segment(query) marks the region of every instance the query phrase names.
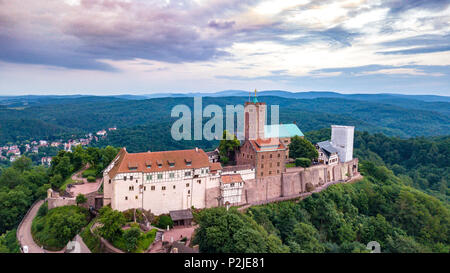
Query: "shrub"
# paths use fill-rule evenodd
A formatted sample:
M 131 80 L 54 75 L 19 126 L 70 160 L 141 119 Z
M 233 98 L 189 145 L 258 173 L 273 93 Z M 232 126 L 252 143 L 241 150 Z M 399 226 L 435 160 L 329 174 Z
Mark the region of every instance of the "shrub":
M 134 209 L 129 209 L 127 210 L 122 212 L 122 213 L 125 218 L 127 222 L 133 222 L 134 220 Z
M 88 169 L 84 171 L 83 170 L 82 177 L 87 178 L 90 176 L 91 176 L 95 177 L 96 175 L 96 170 L 92 169 Z
M 48 212 L 48 203 L 46 202 L 44 202 L 39 209 L 37 213 L 37 214 L 38 217 L 42 217 L 46 215 Z
M 124 216 L 120 211 L 113 210 L 109 207 L 103 207 L 99 213 L 99 222 L 104 225 L 98 230 L 103 237 L 111 242 L 122 235 L 122 226 L 127 222 Z
M 78 194 L 76 198 L 76 201 L 77 205 L 82 204 L 87 202 L 87 198 L 82 194 Z
M 87 209 L 75 206 L 61 206 L 48 211 L 46 215 L 42 217 L 36 217 L 32 223 L 32 234 L 35 241 L 50 250 L 62 249 L 67 243 L 70 240 L 81 230 L 81 228 L 88 224 L 88 219 L 89 215 Z
M 88 182 L 95 182 L 96 180 L 95 176 L 88 176 L 87 179 Z
M 311 160 L 308 158 L 296 158 L 295 163 L 295 164 L 298 168 L 300 166 L 306 168 L 310 166 L 311 166 Z
M 170 216 L 166 215 L 161 215 L 157 224 L 158 227 L 164 229 L 168 226 L 171 228 L 173 227 L 173 222 Z
M 126 249 L 129 253 L 130 252 L 134 251 L 137 247 L 138 241 L 141 233 L 140 229 L 135 227 L 131 227 L 131 228 L 125 231 L 123 235 L 124 240 L 125 240 Z
M 306 183 L 305 188 L 306 186 L 306 191 L 309 192 L 313 191 L 315 188 L 311 183 Z

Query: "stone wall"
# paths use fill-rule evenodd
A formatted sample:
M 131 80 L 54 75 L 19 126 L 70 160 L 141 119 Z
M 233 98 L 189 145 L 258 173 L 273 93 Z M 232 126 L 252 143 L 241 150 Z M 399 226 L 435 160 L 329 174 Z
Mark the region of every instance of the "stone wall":
M 51 198 L 47 198 L 48 204 L 48 209 L 51 209 L 62 206 L 76 205 L 76 201 L 75 198 L 61 197 L 53 198 L 53 197 Z
M 318 187 L 330 182 L 343 181 L 351 179 L 354 175 L 358 174 L 358 159 L 356 158 L 351 161 L 330 166 L 331 165 L 318 165 L 307 168 L 298 167 L 294 168 L 288 168 L 285 172 L 280 175 L 269 176 L 245 181 L 242 199 L 240 205 L 256 203 L 281 197 L 286 197 L 298 195 L 298 194 L 307 192 L 306 188 L 306 184 L 309 183 L 314 187 Z

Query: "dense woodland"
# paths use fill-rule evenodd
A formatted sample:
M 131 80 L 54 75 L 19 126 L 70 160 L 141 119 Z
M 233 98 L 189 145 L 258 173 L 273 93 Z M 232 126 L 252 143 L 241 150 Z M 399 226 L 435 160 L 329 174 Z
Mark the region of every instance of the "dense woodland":
M 250 207 L 244 214 L 233 208 L 228 211 L 224 208 L 216 208 L 203 210 L 194 216 L 199 225 L 193 243 L 198 243 L 202 252 L 223 253 L 284 253 L 288 252 L 297 253 L 333 253 L 368 252 L 366 246 L 369 241 L 377 241 L 381 246 L 381 252 L 402 253 L 440 252 L 447 254 L 450 250 L 450 210 L 440 200 L 407 186 L 401 178 L 397 177 L 388 169 L 370 162 L 364 162 L 360 166 L 365 178 L 353 184 L 336 184 L 319 193 L 315 193 L 301 201 L 288 201 L 259 206 Z
M 159 98 L 143 100 L 128 100 L 111 97 L 82 97 L 80 98 L 52 99 L 50 103 L 30 104 L 22 107 L 0 106 L 0 144 L 11 143 L 33 139 L 55 139 L 72 134 L 89 133 L 102 129 L 115 126 L 129 130 L 144 131 L 148 134 L 157 136 L 164 135 L 167 139 L 167 127 L 177 119 L 169 117 L 171 110 L 175 105 L 184 104 L 193 109 L 193 98 Z M 449 102 L 428 102 L 416 100 L 398 98 L 391 101 L 377 101 L 335 98 L 293 99 L 268 96 L 260 99 L 270 105 L 280 105 L 280 123 L 287 123 L 296 122 L 304 132 L 329 127 L 330 124 L 343 124 L 356 126 L 358 130 L 367 131 L 372 133 L 381 132 L 387 135 L 400 137 L 446 135 L 450 134 Z M 204 97 L 203 106 L 214 104 L 221 106 L 243 104 L 247 99 L 243 97 Z M 117 134 L 125 135 L 131 132 L 118 130 Z M 171 143 L 161 143 L 170 146 Z
M 377 164 L 386 166 L 390 169 L 408 185 L 424 191 L 437 197 L 445 203 L 449 205 L 450 197 L 449 183 L 450 179 L 450 136 L 432 137 L 422 137 L 403 139 L 392 137 L 388 137 L 382 134 L 370 134 L 367 132 L 360 132 L 356 131 L 354 142 L 354 156 L 362 160 L 368 160 Z M 306 137 L 314 143 L 329 139 L 331 132 L 330 128 L 306 133 Z
M 45 198 L 47 189 L 52 188 L 59 191 L 61 186 L 70 178 L 71 174 L 79 170 L 87 163 L 91 166 L 90 171 L 93 171 L 95 175 L 99 175 L 103 168 L 109 164 L 118 152 L 118 149 L 107 147 L 102 149 L 91 147 L 85 149 L 79 146 L 71 153 L 61 151 L 54 158 L 50 167 L 38 166 L 33 165 L 31 159 L 24 156 L 13 162 L 11 167 L 1 169 L 0 180 L 0 235 L 0 250 L 7 249 L 15 253 L 18 249 L 15 240 L 11 240 L 11 236 L 15 236 L 15 230 L 23 217 L 33 203 L 37 200 Z

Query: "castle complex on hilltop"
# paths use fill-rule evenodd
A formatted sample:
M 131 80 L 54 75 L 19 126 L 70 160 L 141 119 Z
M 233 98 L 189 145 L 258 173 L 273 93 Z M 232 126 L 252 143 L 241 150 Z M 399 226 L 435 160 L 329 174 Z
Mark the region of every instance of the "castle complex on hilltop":
M 285 168 L 288 161 L 288 146 L 293 136 L 304 136 L 296 124 L 286 124 L 266 125 L 266 104 L 258 101 L 255 94 L 253 101 L 246 102 L 244 108 L 244 128 L 245 139 L 242 144 L 235 152 L 236 166 L 221 166 L 214 153 L 206 153 L 201 149 L 136 153 L 128 153 L 124 147 L 103 173 L 104 205 L 110 205 L 114 209 L 121 211 L 134 208 L 149 210 L 156 215 L 192 208 L 205 208 L 221 206 L 229 204 L 234 205 L 254 204 L 268 202 L 283 198 L 295 197 L 316 187 L 332 182 L 349 180 L 358 173 L 358 159 L 352 157 L 354 126 L 332 126 L 331 141 L 320 142 L 316 144 L 319 154 L 318 162 L 308 168 L 297 167 Z

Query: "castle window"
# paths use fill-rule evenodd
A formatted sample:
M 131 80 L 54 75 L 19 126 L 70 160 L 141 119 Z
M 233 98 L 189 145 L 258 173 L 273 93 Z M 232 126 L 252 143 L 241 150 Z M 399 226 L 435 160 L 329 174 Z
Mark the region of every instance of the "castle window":
M 128 198 L 129 197 L 125 196 L 125 200 L 128 200 Z
M 277 174 L 281 173 L 279 172 L 281 171 L 277 170 Z
M 201 180 L 197 180 L 197 183 L 200 184 L 201 184 Z
M 263 154 L 261 158 L 264 159 L 264 155 Z
M 263 172 L 261 172 L 261 176 L 263 176 Z
M 173 185 L 173 189 L 176 189 L 176 187 L 177 186 Z
M 280 162 L 277 162 L 277 166 L 280 166 Z
M 111 179 L 109 179 L 109 184 L 111 184 Z
M 230 186 L 233 187 L 234 187 L 235 184 L 233 183 L 232 182 Z
M 188 190 L 188 194 L 190 194 L 190 190 Z
M 147 175 L 146 178 L 148 180 L 152 180 L 152 175 Z
M 130 176 L 130 180 L 133 180 L 133 176 Z
M 272 154 L 270 154 L 270 158 L 272 158 Z
M 186 187 L 189 187 L 189 183 L 188 184 L 187 182 Z
M 166 187 L 164 186 L 162 186 L 162 190 L 166 190 Z
M 136 194 L 135 199 L 138 199 L 138 196 Z
M 152 191 L 155 190 L 155 186 L 151 186 L 151 189 Z
M 264 164 L 261 164 L 261 168 L 264 168 Z
M 123 179 L 125 182 L 127 180 L 127 176 L 124 176 Z
M 281 154 L 279 152 L 278 154 L 278 158 L 280 158 Z
M 134 190 L 134 186 L 129 186 L 129 190 L 132 191 Z
M 185 176 L 191 176 L 191 172 L 189 171 L 187 172 L 185 172 Z
M 158 174 L 157 177 L 158 179 L 162 179 L 163 177 L 163 175 L 162 174 Z
M 146 186 L 144 186 L 144 191 L 146 191 Z
M 174 173 L 169 173 L 169 178 L 174 178 Z

